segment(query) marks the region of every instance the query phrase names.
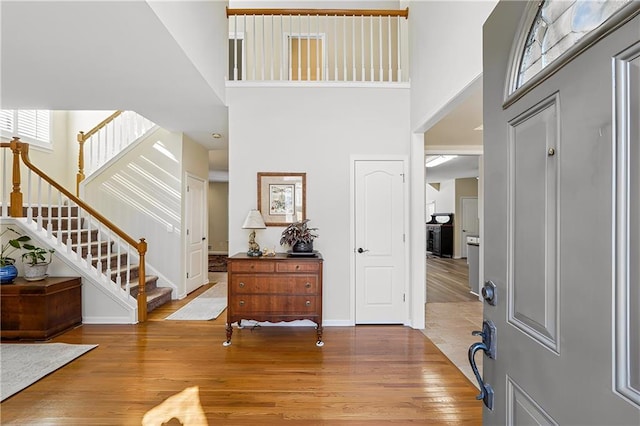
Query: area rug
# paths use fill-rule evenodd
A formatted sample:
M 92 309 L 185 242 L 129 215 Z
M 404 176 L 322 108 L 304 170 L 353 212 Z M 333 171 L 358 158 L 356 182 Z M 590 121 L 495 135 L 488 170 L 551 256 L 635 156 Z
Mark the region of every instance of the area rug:
M 61 343 L 27 344 L 0 344 L 0 402 L 17 393 L 51 373 L 98 346 L 99 345 L 76 345 Z
M 220 314 L 227 306 L 227 282 L 219 282 L 212 287 L 172 314 L 165 318 L 167 320 L 211 320 L 217 318 Z
M 208 272 L 227 272 L 227 263 L 228 255 L 211 255 L 211 253 L 208 257 Z

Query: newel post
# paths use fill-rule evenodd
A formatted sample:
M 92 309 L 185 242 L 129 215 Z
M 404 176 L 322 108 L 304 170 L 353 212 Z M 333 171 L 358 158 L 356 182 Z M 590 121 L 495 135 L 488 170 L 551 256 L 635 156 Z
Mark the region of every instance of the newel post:
M 9 213 L 11 217 L 23 217 L 23 195 L 20 188 L 21 184 L 20 167 L 20 159 L 23 148 L 23 144 L 18 137 L 13 137 L 12 141 L 10 141 L 10 148 L 13 154 L 12 181 L 13 185 L 13 189 L 10 195 L 10 209 Z
M 79 189 L 80 187 L 80 183 L 85 179 L 84 170 L 84 145 L 85 139 L 84 132 L 80 131 L 77 136 L 77 140 L 79 144 L 78 170 L 76 181 L 76 196 L 80 198 L 80 193 Z
M 147 312 L 146 289 L 145 287 L 146 283 L 145 260 L 145 256 L 147 249 L 147 244 L 144 238 L 141 238 L 138 245 L 139 259 L 139 266 L 138 289 L 137 301 L 138 311 L 138 322 L 145 322 L 147 318 Z

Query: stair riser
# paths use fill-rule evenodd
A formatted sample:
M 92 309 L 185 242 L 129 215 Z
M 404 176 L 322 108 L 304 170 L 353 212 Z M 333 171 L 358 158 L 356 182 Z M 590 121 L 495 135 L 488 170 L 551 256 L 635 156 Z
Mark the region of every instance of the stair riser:
M 72 218 L 71 220 L 64 218 L 59 221 L 56 219 L 43 219 L 42 223 L 43 229 L 48 229 L 48 223 L 51 221 L 52 231 L 62 230 L 66 230 L 70 229 L 73 231 L 77 230 L 78 226 L 78 218 Z
M 118 272 L 119 271 L 114 271 L 116 265 L 112 265 L 112 271 L 111 276 L 113 281 L 115 281 L 117 276 L 119 275 L 122 283 L 125 283 L 127 279 L 126 272 L 124 269 Z M 139 268 L 136 264 L 135 266 L 131 266 L 130 271 L 130 281 L 137 281 L 137 280 L 139 276 Z
M 92 262 L 93 266 L 97 266 L 98 261 L 102 262 L 101 263 L 103 273 L 109 266 L 112 271 L 118 268 L 118 256 L 120 259 L 120 268 L 123 269 L 127 266 L 127 255 L 120 255 L 120 256 L 112 254 L 109 258 L 105 257 L 93 257 Z M 139 267 L 135 266 L 135 267 L 136 269 Z M 132 269 L 134 266 L 131 266 Z
M 41 213 L 43 217 L 56 217 L 60 215 L 65 217 L 69 216 L 78 216 L 78 208 L 77 206 L 69 208 L 66 206 L 58 207 L 60 206 L 41 206 Z M 31 207 L 32 215 L 33 218 L 36 218 L 40 212 L 39 207 Z M 27 207 L 23 207 L 23 216 L 27 218 L 28 209 Z
M 85 243 L 89 241 L 89 234 L 90 236 L 90 242 L 97 242 L 98 238 L 98 230 L 92 230 L 90 234 L 85 230 L 81 230 L 80 235 L 80 242 Z M 70 232 L 70 236 L 73 243 L 76 244 L 78 241 L 78 234 L 75 230 Z M 69 236 L 69 231 L 60 231 L 61 235 L 62 241 L 65 242 Z M 58 232 L 57 230 L 53 233 L 57 236 Z
M 158 279 L 154 278 L 152 279 L 148 279 L 145 283 L 145 291 L 148 292 L 156 288 L 157 286 L 157 280 Z M 136 285 L 131 285 L 130 292 L 132 297 L 137 297 L 138 293 L 138 286 Z
M 152 311 L 158 307 L 163 305 L 168 302 L 171 301 L 171 293 L 169 292 L 154 300 L 150 300 L 147 304 L 147 312 L 151 312 Z

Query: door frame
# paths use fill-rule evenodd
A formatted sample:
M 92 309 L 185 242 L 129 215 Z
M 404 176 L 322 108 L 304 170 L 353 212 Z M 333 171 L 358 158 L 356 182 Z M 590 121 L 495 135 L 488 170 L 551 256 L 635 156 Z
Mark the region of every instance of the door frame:
M 406 299 L 403 325 L 408 326 L 412 325 L 411 316 L 412 285 L 410 271 L 410 263 L 411 253 L 409 233 L 410 228 L 409 215 L 410 211 L 409 206 L 409 157 L 405 155 L 380 155 L 376 156 L 360 155 L 350 155 L 350 176 L 349 231 L 350 259 L 349 264 L 350 288 L 349 321 L 350 325 L 355 325 L 356 297 L 356 280 L 355 235 L 355 203 L 356 197 L 355 188 L 356 184 L 355 175 L 355 166 L 357 161 L 401 161 L 403 165 L 403 171 L 405 179 L 405 184 L 403 188 L 405 249 L 404 264 L 404 268 Z
M 423 166 L 426 156 L 432 155 L 479 155 L 478 197 L 479 236 L 480 240 L 479 253 L 479 277 L 484 277 L 484 246 L 482 243 L 484 232 L 484 164 L 483 157 L 484 151 L 483 146 L 472 147 L 468 146 L 452 146 L 447 148 L 439 147 L 429 148 L 425 148 L 422 160 Z M 422 244 L 422 256 L 426 258 L 426 244 Z M 429 299 L 425 289 L 425 297 L 424 304 Z M 426 204 L 423 203 L 425 212 L 426 210 Z M 479 300 L 483 300 L 479 294 Z M 423 187 L 423 194 L 426 192 Z M 426 181 L 426 171 L 425 173 L 425 183 Z M 426 279 L 426 271 L 425 276 L 425 283 Z

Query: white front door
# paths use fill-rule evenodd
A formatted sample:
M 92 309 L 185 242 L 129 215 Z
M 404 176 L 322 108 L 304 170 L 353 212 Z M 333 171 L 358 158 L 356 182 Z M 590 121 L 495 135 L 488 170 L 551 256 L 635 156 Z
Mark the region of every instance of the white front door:
M 404 224 L 405 220 L 404 161 L 355 161 L 355 197 L 355 245 L 354 249 L 356 286 L 356 299 L 355 320 L 356 324 L 375 324 L 403 323 L 406 319 L 405 286 L 404 279 L 405 247 Z
M 194 176 L 187 175 L 186 217 L 187 221 L 186 225 L 187 251 L 186 292 L 189 293 L 196 289 L 207 282 L 208 256 L 205 221 L 206 215 L 205 209 L 206 203 L 205 181 Z
M 461 209 L 461 238 L 460 242 L 461 252 L 461 258 L 467 258 L 467 248 L 466 239 L 467 235 L 478 235 L 479 231 L 478 205 L 478 201 L 477 197 L 463 197 L 460 199 Z
M 484 25 L 484 81 L 485 225 L 482 243 L 485 247 L 484 281 L 495 283 L 495 305 L 484 302 L 484 319 L 495 324 L 495 359 L 483 358 L 484 381 L 494 390 L 493 407 L 484 409 L 484 425 L 554 424 L 567 425 L 640 425 L 640 291 L 638 238 L 640 184 L 637 171 L 640 166 L 639 134 L 640 58 L 640 3 L 629 3 L 623 14 L 634 19 L 618 21 L 620 27 L 605 25 L 611 32 L 580 49 L 571 60 L 561 56 L 558 68 L 551 66 L 522 92 L 505 104 L 506 70 L 519 61 L 511 57 L 513 39 L 518 39 L 525 12 L 540 3 L 502 1 Z M 604 2 L 575 2 L 578 8 L 565 23 L 580 29 L 588 26 Z M 536 38 L 547 32 L 548 42 L 559 39 L 558 30 L 552 23 L 571 2 L 557 2 L 544 12 L 549 20 L 538 28 Z

